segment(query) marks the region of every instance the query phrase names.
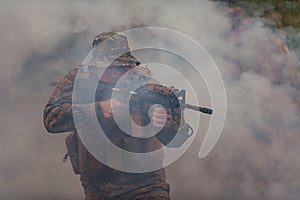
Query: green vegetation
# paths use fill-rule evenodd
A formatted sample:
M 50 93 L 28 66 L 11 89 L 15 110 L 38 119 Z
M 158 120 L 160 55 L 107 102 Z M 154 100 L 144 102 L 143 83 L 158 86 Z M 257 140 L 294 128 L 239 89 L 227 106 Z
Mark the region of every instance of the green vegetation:
M 229 6 L 233 7 L 238 6 L 244 8 L 250 16 L 264 18 L 268 23 L 273 23 L 279 28 L 283 27 L 287 27 L 291 26 L 291 27 L 299 29 L 300 27 L 300 0 L 218 0 L 223 2 L 227 2 Z
M 230 7 L 241 7 L 247 12 L 249 16 L 254 17 L 260 18 L 267 26 L 277 29 L 279 32 L 283 33 L 287 46 L 292 50 L 295 55 L 300 60 L 300 56 L 299 58 L 300 52 L 300 0 L 214 0 L 217 1 L 226 3 Z

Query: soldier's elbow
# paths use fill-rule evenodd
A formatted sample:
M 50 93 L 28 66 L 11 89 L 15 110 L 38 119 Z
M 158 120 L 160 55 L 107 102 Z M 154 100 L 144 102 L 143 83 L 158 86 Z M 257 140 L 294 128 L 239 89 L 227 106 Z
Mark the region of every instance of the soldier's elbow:
M 47 132 L 52 134 L 57 133 L 56 129 L 55 128 L 48 118 L 46 117 L 45 116 L 43 123 L 44 121 L 44 126 L 47 131 Z
M 46 129 L 48 133 L 54 134 L 58 133 L 62 133 L 66 132 L 73 131 L 73 128 L 68 125 L 69 124 L 63 123 L 57 119 L 56 115 L 52 115 L 50 116 L 45 116 L 43 121 L 45 129 Z
M 55 134 L 53 133 L 58 133 L 58 131 L 55 125 L 55 122 L 57 117 L 56 115 L 58 114 L 50 114 L 45 111 L 44 114 L 43 118 L 43 122 L 44 126 L 48 133 Z

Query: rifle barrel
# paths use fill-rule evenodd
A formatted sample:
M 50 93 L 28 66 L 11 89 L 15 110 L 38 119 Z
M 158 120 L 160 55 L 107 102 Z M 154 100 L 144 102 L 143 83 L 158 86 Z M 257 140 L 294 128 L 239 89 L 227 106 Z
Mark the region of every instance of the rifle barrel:
M 197 111 L 201 111 L 199 112 L 205 113 L 211 115 L 213 112 L 213 110 L 209 108 L 201 107 L 188 104 L 184 104 L 184 108 L 191 109 Z

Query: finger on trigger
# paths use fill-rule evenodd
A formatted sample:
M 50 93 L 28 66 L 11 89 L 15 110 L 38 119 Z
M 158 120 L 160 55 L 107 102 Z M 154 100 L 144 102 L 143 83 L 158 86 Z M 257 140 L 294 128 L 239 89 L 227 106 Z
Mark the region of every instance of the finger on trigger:
M 164 127 L 164 124 L 160 124 L 160 123 L 153 122 L 153 125 L 157 127 L 162 128 Z
M 165 114 L 155 113 L 154 111 L 153 116 L 153 117 L 161 119 L 166 119 L 168 116 Z
M 162 119 L 154 117 L 152 118 L 153 120 L 153 122 L 158 123 L 162 123 L 163 124 L 167 121 L 164 119 Z

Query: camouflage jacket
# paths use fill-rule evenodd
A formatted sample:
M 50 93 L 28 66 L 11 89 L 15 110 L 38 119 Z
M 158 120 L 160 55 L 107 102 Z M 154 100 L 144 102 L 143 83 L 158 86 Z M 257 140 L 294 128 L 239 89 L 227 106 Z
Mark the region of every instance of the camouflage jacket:
M 48 132 L 53 133 L 71 132 L 73 134 L 77 134 L 73 118 L 73 114 L 79 117 L 82 119 L 89 119 L 89 110 L 96 109 L 98 119 L 105 124 L 106 120 L 104 117 L 99 104 L 91 103 L 73 105 L 80 109 L 76 109 L 76 114 L 72 113 L 72 94 L 74 83 L 76 76 L 79 70 L 83 70 L 86 69 L 77 67 L 66 75 L 65 77 L 58 81 L 53 93 L 44 109 L 44 124 Z M 137 174 L 127 173 L 113 169 L 101 163 L 90 154 L 85 147 L 78 136 L 77 136 L 78 142 L 79 169 L 82 179 L 101 176 L 106 178 L 102 188 L 106 188 L 108 193 L 116 189 L 112 186 L 117 182 L 122 182 L 122 189 L 117 186 L 120 193 L 130 189 L 133 187 L 141 187 L 142 185 L 165 180 L 165 170 L 161 169 L 153 172 Z M 110 130 L 109 134 L 113 135 L 111 139 L 116 145 L 129 149 L 132 147 L 132 139 L 127 134 L 123 134 L 121 130 L 116 127 Z M 114 85 L 102 82 L 99 82 L 97 90 L 96 101 L 103 101 L 110 98 L 109 89 Z M 161 147 L 161 142 L 156 137 L 152 137 L 146 144 L 150 149 Z M 91 72 L 87 72 L 87 77 L 91 75 Z M 84 126 L 85 121 L 81 120 Z M 145 144 L 141 145 L 145 148 Z M 108 188 L 107 185 L 111 185 Z M 111 126 L 111 121 L 109 126 Z

